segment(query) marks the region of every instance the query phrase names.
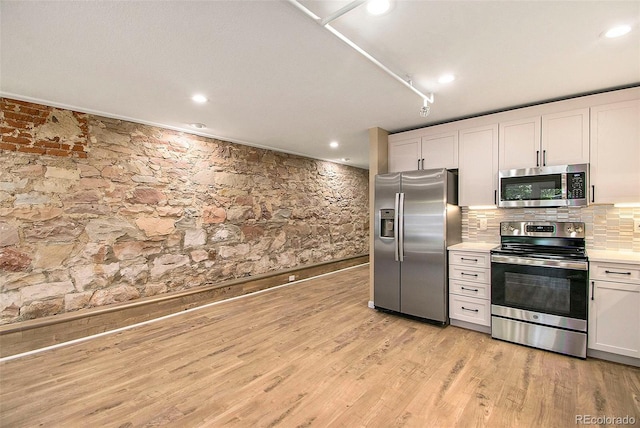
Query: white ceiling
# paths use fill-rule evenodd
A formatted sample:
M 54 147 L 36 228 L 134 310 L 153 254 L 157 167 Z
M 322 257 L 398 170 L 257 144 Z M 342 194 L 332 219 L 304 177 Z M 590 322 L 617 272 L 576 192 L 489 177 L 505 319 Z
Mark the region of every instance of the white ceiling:
M 417 89 L 435 94 L 435 102 L 427 119 L 418 115 L 421 99 L 286 1 L 0 1 L 0 92 L 5 96 L 185 130 L 188 123 L 201 122 L 208 126 L 198 134 L 334 161 L 349 157 L 351 165 L 368 168 L 368 128 L 379 127 L 395 132 L 462 117 L 520 105 L 640 82 L 640 1 L 395 1 L 392 11 L 380 17 L 369 16 L 362 5 L 331 24 L 399 75 L 410 75 Z M 340 1 L 305 1 L 301 2 L 319 16 L 325 17 L 350 2 Z M 619 39 L 604 39 L 599 34 L 618 22 L 631 24 L 634 31 Z M 446 72 L 454 73 L 458 79 L 449 85 L 437 84 L 437 77 Z M 196 106 L 189 98 L 195 93 L 206 94 L 210 102 Z M 332 139 L 341 143 L 336 150 L 327 145 Z

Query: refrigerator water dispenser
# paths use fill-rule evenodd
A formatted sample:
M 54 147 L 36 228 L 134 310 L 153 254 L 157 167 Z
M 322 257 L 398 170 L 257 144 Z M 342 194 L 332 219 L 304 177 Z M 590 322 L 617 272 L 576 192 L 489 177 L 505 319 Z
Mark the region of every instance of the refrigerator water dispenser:
M 380 237 L 390 238 L 394 238 L 395 234 L 394 226 L 395 210 L 393 209 L 380 209 L 380 222 L 381 220 L 380 229 Z

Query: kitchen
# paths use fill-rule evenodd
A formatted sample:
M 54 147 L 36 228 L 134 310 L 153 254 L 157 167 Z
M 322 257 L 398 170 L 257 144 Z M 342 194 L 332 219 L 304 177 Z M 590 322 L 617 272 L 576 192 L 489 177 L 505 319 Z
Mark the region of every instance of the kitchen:
M 271 77 L 260 84 L 234 86 L 242 107 L 219 108 L 216 100 L 205 101 L 203 110 L 186 97 L 168 106 L 148 94 L 158 93 L 158 84 L 175 95 L 174 82 L 159 78 L 146 95 L 126 102 L 119 101 L 126 91 L 113 85 L 134 82 L 128 93 L 136 94 L 144 82 L 134 76 L 148 76 L 149 70 L 176 67 L 180 61 L 158 61 L 149 55 L 142 60 L 133 51 L 126 64 L 134 67 L 124 71 L 114 70 L 114 61 L 131 46 L 163 45 L 170 50 L 176 39 L 168 38 L 159 25 L 147 25 L 141 33 L 113 32 L 112 28 L 127 29 L 132 17 L 140 20 L 150 12 L 144 4 L 96 3 L 92 11 L 90 7 L 65 9 L 64 4 L 31 6 L 3 1 L 3 120 L 22 120 L 23 124 L 9 125 L 6 133 L 3 127 L 2 191 L 3 332 L 10 330 L 12 323 L 20 339 L 10 343 L 17 346 L 28 341 L 24 337 L 43 347 L 74 339 L 71 330 L 91 335 L 122 327 L 105 313 L 107 308 L 131 303 L 120 319 L 140 321 L 151 314 L 150 304 L 136 310 L 136 302 L 159 301 L 172 295 L 183 300 L 172 305 L 173 310 L 192 310 L 197 298 L 189 293 L 193 285 L 206 284 L 206 298 L 236 297 L 244 291 L 263 290 L 268 275 L 278 272 L 280 284 L 326 273 L 326 268 L 361 264 L 369 251 L 373 211 L 369 206 L 374 198 L 366 197 L 375 187 L 371 183 L 377 172 L 387 172 L 388 143 L 405 132 L 414 133 L 422 140 L 425 125 L 538 101 L 543 104 L 525 107 L 524 116 L 513 109 L 434 126 L 438 134 L 454 134 L 457 144 L 448 146 L 452 149 L 431 151 L 425 162 L 438 159 L 456 163 L 437 165 L 458 170 L 458 178 L 465 181 L 469 163 L 476 167 L 477 177 L 460 183 L 462 242 L 500 244 L 500 222 L 524 220 L 569 221 L 586 223 L 586 249 L 638 252 L 638 240 L 633 231 L 633 220 L 638 218 L 638 207 L 614 207 L 612 201 L 580 208 L 468 208 L 477 205 L 494 205 L 496 184 L 486 182 L 485 165 L 497 168 L 501 161 L 483 160 L 479 156 L 499 156 L 500 125 L 545 115 L 589 109 L 588 120 L 579 123 L 586 127 L 592 140 L 592 113 L 596 107 L 636 100 L 638 79 L 634 53 L 638 43 L 628 43 L 626 50 L 619 49 L 615 59 L 633 57 L 621 62 L 618 71 L 630 71 L 622 76 L 609 76 L 609 67 L 580 63 L 585 69 L 594 69 L 593 78 L 574 86 L 567 82 L 534 86 L 536 72 L 526 77 L 531 78 L 529 93 L 518 101 L 506 101 L 499 85 L 491 79 L 496 89 L 483 97 L 465 97 L 464 102 L 446 102 L 448 93 L 452 98 L 455 91 L 441 84 L 431 107 L 430 119 L 419 119 L 414 94 L 400 95 L 392 101 L 382 94 L 396 89 L 397 83 L 370 71 L 368 62 L 359 62 L 337 40 L 325 55 L 341 52 L 333 73 L 321 67 L 322 56 L 312 55 L 298 62 L 318 68 L 301 74 L 315 80 L 318 88 L 335 88 L 326 93 L 350 93 L 353 99 L 365 100 L 354 104 L 370 117 L 361 122 L 353 110 L 344 110 L 361 132 L 369 127 L 370 153 L 360 139 L 358 145 L 341 140 L 338 149 L 327 148 L 330 139 L 327 123 L 344 123 L 338 119 L 315 119 L 313 127 L 305 128 L 307 116 L 338 110 L 324 105 L 319 109 L 299 107 L 307 104 L 286 97 L 309 88 L 309 79 L 301 83 L 283 82 L 276 79 L 282 74 L 289 80 L 291 76 L 266 59 L 283 55 L 252 37 L 259 26 L 278 27 L 284 20 L 300 35 L 314 24 L 293 8 L 239 1 L 241 5 L 219 4 L 219 25 L 209 25 L 212 18 L 198 20 L 184 11 L 194 12 L 194 5 L 172 8 L 170 20 L 165 14 L 155 22 L 175 26 L 194 18 L 199 23 L 190 25 L 202 32 L 202 28 L 227 29 L 224 14 L 237 25 L 236 32 L 258 47 L 246 51 L 256 62 L 233 63 L 233 51 L 226 56 L 237 74 L 227 72 L 224 76 L 229 81 L 253 82 L 245 73 L 263 66 Z M 637 382 L 637 371 L 631 366 L 605 365 L 604 360 L 589 358 L 585 361 L 514 345 L 503 348 L 501 342 L 472 330 L 451 327 L 435 330 L 420 324 L 420 328 L 399 317 L 383 317 L 379 312 L 366 309 L 367 300 L 373 301 L 371 285 L 360 270 L 347 270 L 364 290 L 353 295 L 362 304 L 354 315 L 353 332 L 386 331 L 385 326 L 399 327 L 387 344 L 382 338 L 369 351 L 356 352 L 354 348 L 367 349 L 366 335 L 350 335 L 345 323 L 336 323 L 337 330 L 329 330 L 331 315 L 315 318 L 320 324 L 314 325 L 305 321 L 304 313 L 319 314 L 323 299 L 306 302 L 304 297 L 295 298 L 295 305 L 278 313 L 290 313 L 304 334 L 294 336 L 297 341 L 313 348 L 304 340 L 325 335 L 336 342 L 326 341 L 318 355 L 302 352 L 286 336 L 295 332 L 288 330 L 273 343 L 291 343 L 300 357 L 321 357 L 313 361 L 320 371 L 306 377 L 296 368 L 282 367 L 272 372 L 263 367 L 257 388 L 266 394 L 278 393 L 277 385 L 287 385 L 305 397 L 329 403 L 327 409 L 316 405 L 317 422 L 321 427 L 330 421 L 363 425 L 363 419 L 331 419 L 326 414 L 353 405 L 352 414 L 384 413 L 383 403 L 370 394 L 386 374 L 406 371 L 417 375 L 405 392 L 400 383 L 389 390 L 405 393 L 393 404 L 402 407 L 402 400 L 411 400 L 410 410 L 397 416 L 415 424 L 409 414 L 421 415 L 421 408 L 439 412 L 440 426 L 482 420 L 485 424 L 514 425 L 573 420 L 576 412 L 624 416 L 638 407 L 628 400 Z M 543 395 L 549 384 L 543 382 L 545 367 L 551 365 L 559 373 L 581 372 L 580 385 L 588 385 L 576 390 L 580 397 L 571 396 L 566 378 L 554 377 L 564 392 L 555 390 L 557 400 L 564 397 L 573 409 L 564 409 L 561 417 L 553 412 L 538 414 L 515 409 L 500 419 L 498 410 L 511 397 L 525 410 L 536 404 L 534 396 Z M 310 411 L 310 404 L 294 409 L 296 396 L 280 395 L 272 418 L 250 413 L 269 402 L 251 397 L 250 387 L 222 397 L 229 412 L 239 408 L 231 403 L 247 394 L 236 425 L 259 420 L 256 425 L 269 425 L 272 421 L 287 424 L 287 419 L 278 419 L 290 407 L 300 425 L 309 421 L 302 417 L 305 408 Z M 244 132 L 236 134 L 235 141 L 260 141 L 265 147 L 253 147 L 234 143 L 234 139 L 216 138 L 216 135 L 232 135 L 229 128 L 188 131 L 178 121 L 218 126 L 202 111 L 214 109 L 221 123 L 237 120 L 225 115 L 242 110 L 240 125 L 233 125 Z M 296 134 L 293 139 L 307 143 L 281 152 L 274 139 L 285 139 L 279 130 L 295 127 L 275 126 L 261 118 L 287 106 L 288 121 L 300 124 L 307 134 Z M 153 360 L 142 351 L 154 341 L 138 346 L 130 339 L 118 345 L 119 332 L 109 343 L 96 342 L 86 355 L 107 355 L 99 352 L 126 352 L 128 364 Z M 513 362 L 506 370 L 513 375 L 508 389 L 493 382 L 484 385 L 458 383 L 456 373 L 473 380 L 474 367 L 478 364 L 482 379 L 495 376 L 491 363 L 502 356 Z M 164 385 L 152 383 L 157 390 L 136 390 L 131 398 L 133 403 L 146 395 L 154 397 L 166 408 L 149 407 L 170 421 L 186 409 L 159 395 L 171 395 Z M 168 111 L 189 106 L 181 113 L 182 119 L 157 119 L 130 110 L 118 113 L 115 107 L 101 107 L 82 103 L 95 95 L 111 99 L 116 105 L 136 106 L 146 112 Z M 219 330 L 207 330 L 209 352 L 220 356 L 225 348 L 224 341 L 243 347 L 242 340 Z M 492 399 L 471 398 L 463 414 L 471 419 L 446 419 L 447 412 L 454 416 L 455 399 L 449 391 L 472 392 Z M 402 347 L 412 358 L 430 348 L 427 360 L 375 372 L 376 364 L 389 362 L 385 356 L 405 357 Z M 354 373 L 369 381 L 362 384 L 350 377 L 347 385 L 324 383 L 313 376 L 328 376 L 341 366 L 343 373 Z M 56 331 L 56 323 L 49 323 L 50 340 L 22 329 L 45 318 L 70 321 Z M 87 74 L 92 67 L 102 83 L 88 82 L 76 74 L 70 79 L 73 67 L 62 67 L 65 58 L 78 62 L 78 69 Z M 76 418 L 81 414 L 81 392 L 96 397 L 90 389 L 79 389 L 67 402 L 61 397 L 55 400 L 61 410 L 66 404 L 73 404 Z M 463 347 L 434 349 L 435 343 L 457 343 L 464 338 L 477 344 L 478 354 L 465 354 Z M 6 380 L 10 363 L 26 374 L 30 357 L 40 360 L 45 354 L 4 362 L 2 378 Z M 470 155 L 468 141 L 488 136 L 496 151 L 486 149 Z M 250 317 L 231 325 L 247 336 L 258 330 Z M 117 403 L 93 402 L 103 416 L 119 412 Z M 46 41 L 48 49 L 38 50 L 38 55 L 23 59 L 25 52 L 35 48 L 34 40 Z M 327 36 L 316 27 L 310 47 L 327 44 Z M 380 90 L 359 91 L 353 80 L 372 79 L 373 86 Z M 19 42 L 7 38 L 21 24 L 28 32 Z M 40 384 L 47 371 L 35 371 L 27 386 Z M 269 348 L 255 352 L 270 361 L 281 361 Z M 83 12 L 111 18 L 92 28 L 93 22 Z M 406 116 L 400 122 L 387 123 L 390 109 Z M 256 110 L 245 101 L 255 99 L 273 102 Z M 470 404 L 483 403 L 492 410 L 495 420 Z M 70 97 L 56 101 L 45 89 L 56 89 Z M 117 365 L 96 369 L 100 376 L 123 369 Z M 195 361 L 205 355 L 174 354 L 178 360 Z M 85 46 L 72 43 L 73 34 L 87 34 Z M 598 380 L 614 372 L 619 387 Z M 421 344 L 416 348 L 396 346 L 409 338 Z M 187 344 L 203 341 L 195 331 L 186 336 Z M 74 28 L 66 34 L 50 37 L 54 28 Z M 298 55 L 308 55 L 293 44 L 284 50 Z M 149 422 L 154 416 L 141 411 L 131 413 Z M 314 395 L 302 383 L 323 385 Z M 459 356 L 443 365 L 437 359 L 448 354 Z M 346 82 L 324 80 L 328 75 L 345 76 Z M 254 135 L 278 134 L 272 141 L 260 140 Z M 162 369 L 143 365 L 162 380 Z M 491 99 L 490 106 L 466 105 L 477 101 Z M 260 319 L 261 324 L 286 323 L 279 319 Z M 126 34 L 138 43 L 123 43 L 119 36 Z M 206 70 L 221 70 L 224 64 L 207 64 Z M 80 86 L 62 89 L 62 83 L 69 80 Z M 238 382 L 237 378 L 216 379 L 209 382 Z M 240 285 L 241 281 L 256 278 L 254 286 Z M 191 75 L 189 70 L 181 69 L 172 72 L 177 75 Z M 62 416 L 53 406 L 46 410 L 53 416 Z M 260 305 L 248 307 L 257 315 L 262 313 Z M 343 359 L 328 359 L 332 349 Z M 435 383 L 428 382 L 428 371 L 433 370 Z M 488 16 L 499 7 L 488 3 Z M 91 312 L 94 318 L 83 318 L 76 314 Z M 546 397 L 543 406 L 552 406 L 553 398 Z M 109 382 L 122 385 L 123 379 L 109 378 Z M 27 24 L 33 18 L 41 32 Z M 360 341 L 346 347 L 348 337 Z M 596 372 L 594 383 L 583 380 Z M 276 36 L 276 45 L 290 42 Z M 222 97 L 225 88 L 210 92 Z M 339 306 L 346 314 L 350 306 L 345 303 Z M 298 85 L 295 92 L 287 90 L 287 85 Z M 296 376 L 302 379 L 299 385 L 291 385 Z M 172 51 L 178 57 L 186 59 L 182 51 Z M 341 361 L 355 361 L 355 366 L 346 366 Z M 92 369 L 77 362 L 80 371 Z M 61 366 L 74 360 L 69 354 Z M 466 133 L 482 127 L 481 134 Z M 347 23 L 354 18 L 348 14 L 343 17 Z M 429 394 L 420 388 L 427 387 L 436 394 Z M 396 5 L 395 13 L 403 10 L 402 4 Z M 197 375 L 188 376 L 195 386 Z M 86 51 L 86 56 L 77 56 L 75 52 Z M 275 84 L 277 95 L 268 91 Z M 413 76 L 418 87 L 421 76 Z M 329 294 L 340 295 L 339 287 Z M 67 22 L 67 25 L 52 25 L 54 22 Z M 345 32 L 348 28 L 342 28 L 340 22 L 334 24 Z M 196 390 L 184 387 L 201 398 Z M 609 58 L 599 50 L 599 58 Z M 620 160 L 633 161 L 632 155 Z M 340 280 L 344 288 L 350 281 Z M 88 46 L 100 46 L 100 49 L 87 49 Z M 213 342 L 219 334 L 222 342 Z M 242 305 L 234 307 L 241 314 Z
M 639 250 L 634 228 L 639 227 L 633 202 L 640 197 L 640 177 L 638 173 L 638 89 L 630 89 L 554 102 L 391 135 L 389 139 L 389 168 L 392 172 L 439 167 L 458 170 L 459 203 L 462 207 L 462 236 L 449 238 L 449 310 L 453 325 L 472 328 L 505 339 L 534 346 L 543 340 L 553 340 L 553 333 L 532 331 L 530 339 L 517 339 L 496 330 L 498 321 L 506 319 L 497 310 L 505 305 L 505 275 L 519 276 L 518 285 L 543 273 L 533 275 L 532 268 L 512 269 L 529 274 L 503 273 L 504 265 L 496 264 L 499 242 L 505 247 L 505 235 L 524 236 L 527 228 L 540 227 L 540 233 L 531 233 L 530 243 L 522 241 L 519 245 L 531 245 L 535 236 L 549 236 L 544 241 L 563 236 L 565 225 L 572 233 L 565 235 L 583 238 L 580 244 L 583 266 L 577 269 L 587 270 L 585 249 L 591 260 L 589 354 L 637 366 L 640 347 L 640 336 L 632 326 L 640 326 L 636 281 Z M 579 314 L 581 335 L 580 351 L 564 352 L 565 344 L 541 347 L 582 357 L 587 355 L 587 303 L 584 294 L 588 276 L 582 275 L 576 290 L 578 302 L 566 300 L 564 310 L 550 310 L 551 314 Z M 544 305 L 532 306 L 518 301 L 515 307 L 535 309 L 529 316 L 538 317 Z M 439 153 L 434 164 L 423 167 L 422 153 Z M 542 284 L 556 281 L 550 278 L 535 281 L 543 294 Z M 626 315 L 608 314 L 615 307 Z M 524 256 L 522 252 L 509 251 L 507 255 Z M 521 194 L 523 188 L 539 194 Z M 378 241 L 380 232 L 377 228 L 372 236 Z M 556 278 L 559 270 L 555 265 L 551 270 Z M 541 189 L 553 192 L 545 198 Z M 512 188 L 516 190 L 512 199 L 508 194 Z M 375 226 L 381 221 L 377 210 Z M 532 338 L 545 333 L 545 339 Z M 541 233 L 548 227 L 551 234 Z M 502 297 L 492 296 L 498 290 Z M 425 317 L 441 321 L 441 317 Z

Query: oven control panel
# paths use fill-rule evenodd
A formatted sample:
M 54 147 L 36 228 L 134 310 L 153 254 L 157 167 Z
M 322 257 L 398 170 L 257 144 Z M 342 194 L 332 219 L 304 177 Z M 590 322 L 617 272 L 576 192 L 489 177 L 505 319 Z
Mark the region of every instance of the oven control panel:
M 548 237 L 557 237 L 584 238 L 585 234 L 585 227 L 583 222 L 501 222 L 500 236 L 525 236 Z
M 530 224 L 525 226 L 525 232 L 529 232 L 548 233 L 554 233 L 555 231 L 555 226 L 551 225 L 530 225 Z

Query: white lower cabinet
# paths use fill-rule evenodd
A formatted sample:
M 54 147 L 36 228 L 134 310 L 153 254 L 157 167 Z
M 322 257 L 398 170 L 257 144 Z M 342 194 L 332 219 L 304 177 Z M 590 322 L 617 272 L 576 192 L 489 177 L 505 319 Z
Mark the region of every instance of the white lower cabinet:
M 595 350 L 636 358 L 640 358 L 640 265 L 597 262 L 592 262 L 590 266 L 590 276 L 588 340 L 588 348 Z
M 465 251 L 451 250 L 449 254 L 449 316 L 452 324 L 488 333 L 491 323 L 491 294 L 490 255 L 489 251 Z M 465 324 L 460 325 L 459 321 Z

